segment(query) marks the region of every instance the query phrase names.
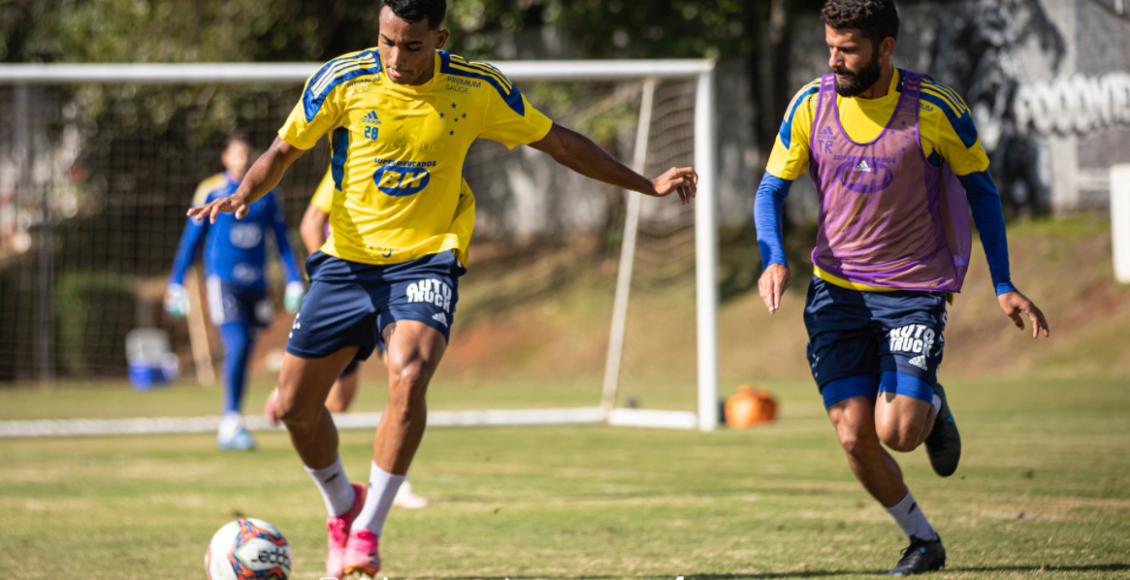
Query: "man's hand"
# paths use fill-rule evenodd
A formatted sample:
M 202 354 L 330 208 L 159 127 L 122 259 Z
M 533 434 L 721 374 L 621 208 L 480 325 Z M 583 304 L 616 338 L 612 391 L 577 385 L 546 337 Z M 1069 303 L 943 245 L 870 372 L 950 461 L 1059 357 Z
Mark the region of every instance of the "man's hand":
M 164 300 L 164 306 L 166 311 L 175 318 L 182 319 L 188 315 L 190 308 L 190 302 L 186 288 L 180 284 L 170 283 L 167 288 Z
M 654 192 L 653 195 L 657 197 L 663 197 L 673 192 L 677 192 L 683 205 L 691 203 L 696 194 L 698 177 L 694 169 L 689 167 L 681 168 L 673 167 L 664 173 L 651 181 Z
M 1030 300 L 1017 290 L 998 295 L 999 304 L 1006 315 L 1010 317 L 1017 328 L 1024 329 L 1024 322 L 1021 314 L 1026 314 L 1033 326 L 1033 339 L 1037 338 L 1041 332 L 1046 337 L 1050 337 L 1050 331 L 1048 323 L 1042 311 Z
M 779 309 L 784 291 L 790 286 L 791 278 L 789 269 L 781 264 L 770 264 L 763 272 L 759 280 L 759 293 L 771 315 Z
M 209 217 L 209 223 L 214 224 L 218 214 L 222 212 L 235 212 L 236 219 L 241 219 L 248 211 L 248 204 L 233 195 L 228 197 L 219 198 L 203 205 L 190 208 L 187 213 L 188 216 L 199 220 Z

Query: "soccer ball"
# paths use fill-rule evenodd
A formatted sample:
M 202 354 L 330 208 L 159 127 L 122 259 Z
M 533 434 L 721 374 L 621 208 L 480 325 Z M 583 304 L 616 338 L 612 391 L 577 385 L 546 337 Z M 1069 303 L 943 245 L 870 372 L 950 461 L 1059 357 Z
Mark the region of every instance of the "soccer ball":
M 242 518 L 225 525 L 216 532 L 210 542 L 205 557 L 206 572 L 209 580 L 287 580 L 290 574 L 291 556 L 290 547 L 280 531 L 265 521 L 252 518 Z

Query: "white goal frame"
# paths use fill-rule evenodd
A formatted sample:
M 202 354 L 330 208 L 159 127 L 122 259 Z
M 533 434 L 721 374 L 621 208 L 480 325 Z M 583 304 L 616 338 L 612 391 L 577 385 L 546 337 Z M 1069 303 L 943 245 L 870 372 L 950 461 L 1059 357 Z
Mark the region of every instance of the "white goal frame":
M 714 60 L 669 59 L 659 60 L 496 61 L 492 63 L 513 81 L 646 81 L 641 104 L 641 125 L 637 143 L 646 143 L 650 114 L 650 88 L 657 80 L 684 80 L 696 82 L 694 117 L 694 166 L 699 176 L 694 212 L 697 333 L 697 412 L 617 408 L 613 407 L 619 364 L 618 344 L 622 336 L 631 264 L 622 259 L 602 399 L 600 406 L 562 409 L 505 410 L 429 412 L 429 425 L 515 425 L 605 423 L 609 425 L 714 430 L 719 422 L 717 335 L 718 302 L 717 269 L 718 254 Z M 322 63 L 219 63 L 215 64 L 26 64 L 0 65 L 0 85 L 78 84 L 85 83 L 190 84 L 303 83 Z M 0 422 L 0 437 L 11 436 L 150 433 L 212 430 L 218 417 L 111 420 Z M 335 419 L 342 428 L 370 428 L 379 422 L 379 413 L 348 413 Z M 626 192 L 630 216 L 638 214 L 639 194 Z M 624 245 L 635 244 L 634 220 L 629 219 Z M 646 158 L 637 150 L 633 165 L 640 171 Z M 268 425 L 249 416 L 250 427 L 265 429 Z M 622 256 L 630 256 L 630 248 L 625 247 Z

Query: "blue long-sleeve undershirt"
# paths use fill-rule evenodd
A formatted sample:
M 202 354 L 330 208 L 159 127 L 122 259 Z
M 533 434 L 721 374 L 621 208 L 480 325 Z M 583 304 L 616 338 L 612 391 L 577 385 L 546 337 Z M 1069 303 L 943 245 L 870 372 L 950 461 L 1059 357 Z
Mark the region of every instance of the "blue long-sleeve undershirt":
M 1017 290 L 1011 281 L 1007 242 L 1003 213 L 998 192 L 988 172 L 979 172 L 958 177 L 964 188 L 988 263 L 993 284 L 997 295 Z M 764 268 L 772 264 L 788 265 L 782 242 L 782 225 L 783 203 L 789 192 L 792 182 L 774 176 L 766 171 L 759 185 L 754 201 L 754 219 Z
M 986 257 L 997 296 L 1017 289 L 1010 279 L 1010 267 L 1004 217 L 999 194 L 988 172 L 984 171 L 957 177 L 964 188 Z
M 765 171 L 756 193 L 754 205 L 754 219 L 762 260 L 763 269 L 772 264 L 780 264 L 788 268 L 788 263 L 784 250 L 782 228 L 783 204 L 793 181 L 781 179 Z

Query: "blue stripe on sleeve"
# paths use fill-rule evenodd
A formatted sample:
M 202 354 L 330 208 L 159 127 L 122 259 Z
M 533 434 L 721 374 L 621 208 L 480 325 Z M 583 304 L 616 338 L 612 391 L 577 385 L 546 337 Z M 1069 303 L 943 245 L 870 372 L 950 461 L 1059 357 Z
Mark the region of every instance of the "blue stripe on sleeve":
M 343 191 L 344 166 L 348 153 L 350 138 L 349 130 L 343 127 L 339 127 L 333 131 L 331 139 L 331 173 L 336 190 Z
M 988 172 L 984 171 L 957 177 L 966 191 L 967 197 L 986 257 L 997 296 L 1017 289 L 1010 280 L 1010 268 L 1006 233 L 1003 212 L 998 192 Z
M 772 264 L 788 265 L 783 246 L 782 225 L 783 203 L 789 192 L 792 181 L 782 179 L 765 172 L 755 195 L 754 216 L 763 269 Z
M 517 114 L 521 116 L 525 115 L 524 102 L 520 91 L 509 83 L 498 69 L 484 63 L 470 62 L 456 55 L 451 54 L 445 51 L 439 51 L 441 59 L 440 73 L 484 81 L 491 85 L 499 94 L 503 101 Z
M 961 140 L 964 146 L 968 149 L 977 143 L 978 135 L 969 110 L 963 108 L 960 114 L 952 107 L 949 101 L 936 94 L 923 91 L 920 98 L 929 103 L 942 109 L 955 132 Z
M 311 122 L 318 112 L 328 94 L 337 86 L 358 77 L 381 72 L 382 67 L 376 51 L 370 50 L 353 56 L 336 59 L 326 64 L 312 77 L 303 93 L 302 100 L 306 123 Z M 338 74 L 327 83 L 325 79 L 334 74 Z M 339 74 L 334 71 L 344 71 Z
M 779 136 L 783 145 L 787 151 L 791 145 L 791 133 L 792 123 L 797 110 L 810 96 L 819 92 L 819 84 L 802 92 L 795 100 L 791 108 L 782 123 L 779 130 Z

